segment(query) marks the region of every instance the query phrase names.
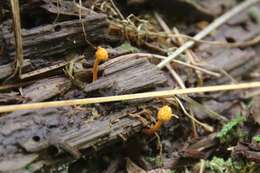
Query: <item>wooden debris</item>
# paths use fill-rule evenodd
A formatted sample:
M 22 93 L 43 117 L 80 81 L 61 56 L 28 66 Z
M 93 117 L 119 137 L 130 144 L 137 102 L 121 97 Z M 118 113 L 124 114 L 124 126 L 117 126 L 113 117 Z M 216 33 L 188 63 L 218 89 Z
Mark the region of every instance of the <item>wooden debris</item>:
M 9 64 L 1 65 L 0 68 L 0 80 L 3 79 L 4 79 L 10 76 L 13 72 L 15 68 L 15 64 L 13 63 L 7 63 Z M 30 60 L 26 59 L 23 64 L 22 68 L 25 68 L 29 66 L 30 64 L 31 66 L 31 64 Z
M 89 40 L 94 42 L 103 38 L 105 34 L 108 24 L 106 20 L 106 16 L 102 14 L 98 14 L 94 15 L 90 15 L 80 21 L 78 20 L 71 20 L 43 26 L 35 27 L 31 29 L 23 29 L 22 34 L 23 40 L 24 56 L 28 58 L 39 58 L 56 56 L 58 55 L 60 57 L 78 48 L 86 45 L 82 30 L 81 21 L 85 26 L 85 31 L 87 35 Z M 14 58 L 15 52 L 15 46 L 14 39 L 12 33 L 8 30 L 9 26 L 4 26 L 3 31 L 8 53 L 11 58 Z
M 233 151 L 232 152 L 233 157 L 238 158 L 240 158 L 239 160 L 242 158 L 240 157 L 246 158 L 248 160 L 253 161 L 258 164 L 260 163 L 260 149 L 259 147 L 254 149 L 251 148 L 249 144 L 245 143 L 238 143 L 237 147 L 236 145 Z
M 142 125 L 140 121 L 129 116 L 128 117 L 128 112 L 133 112 L 137 110 L 133 108 L 127 108 L 115 113 L 109 115 L 96 121 L 85 124 L 83 119 L 79 121 L 78 119 L 87 113 L 86 111 L 82 112 L 75 109 L 68 108 L 62 109 L 49 109 L 37 111 L 19 111 L 8 115 L 0 119 L 0 124 L 6 124 L 0 128 L 0 148 L 7 147 L 7 150 L 0 150 L 0 162 L 5 160 L 5 156 L 11 155 L 14 156 L 8 159 L 11 161 L 17 157 L 15 156 L 22 155 L 26 156 L 26 152 L 35 153 L 41 154 L 43 156 L 49 153 L 41 152 L 52 146 L 62 149 L 62 152 L 67 152 L 74 156 L 88 150 L 86 154 L 90 154 L 92 150 L 96 151 L 96 149 L 102 148 L 103 145 L 107 146 L 109 144 L 116 141 L 121 140 L 120 134 L 127 138 L 140 131 Z M 45 133 L 48 128 L 49 133 Z M 52 153 L 54 155 L 60 153 Z M 22 148 L 27 152 L 20 149 Z
M 219 71 L 224 70 L 227 72 L 229 72 L 234 69 L 245 64 L 249 61 L 252 61 L 255 57 L 255 51 L 251 49 L 247 50 L 242 50 L 235 48 L 231 49 L 219 48 L 210 48 L 209 50 L 202 49 L 200 54 L 199 52 L 199 57 L 201 54 L 201 58 L 206 59 L 204 65 L 201 65 L 204 67 L 210 70 L 215 70 Z
M 19 93 L 15 92 L 10 92 L 12 93 L 0 93 L 0 103 L 3 104 L 18 103 L 19 103 L 25 100 L 23 97 L 19 96 Z
M 167 80 L 162 71 L 156 68 L 156 66 L 152 64 L 145 58 L 138 59 L 138 57 L 134 58 L 116 58 L 109 61 L 103 65 L 104 71 L 103 73 L 104 77 L 92 83 L 86 85 L 82 88 L 86 93 L 90 93 L 96 91 L 103 93 L 105 95 L 115 95 L 131 93 L 139 92 L 150 88 L 154 88 L 158 86 L 163 86 Z
M 55 70 L 59 69 L 59 68 L 63 67 L 69 63 L 69 62 L 64 60 L 60 62 L 59 62 L 54 65 L 47 67 L 46 67 L 39 69 L 26 73 L 22 74 L 20 78 L 23 79 L 32 77 L 38 75 L 49 72 Z
M 22 90 L 22 95 L 30 102 L 37 102 L 46 100 L 51 98 L 57 95 L 63 94 L 68 90 L 70 89 L 71 85 L 72 85 L 70 80 L 64 77 L 55 76 L 57 77 L 52 77 L 43 79 L 38 81 L 31 85 L 27 87 Z
M 47 0 L 43 0 L 46 1 L 46 2 L 47 3 L 40 6 L 48 11 L 48 12 L 53 13 L 60 15 L 64 15 L 79 16 L 79 7 L 77 7 L 75 3 L 70 1 L 65 1 L 59 2 L 59 6 L 54 5 L 53 3 Z M 83 7 L 81 14 L 84 17 L 90 15 L 96 15 L 97 13 L 90 9 Z
M 38 156 L 37 154 L 29 154 L 27 155 L 21 155 L 16 156 L 16 158 L 11 159 L 7 159 L 3 161 L 0 162 L 0 171 L 2 172 L 6 172 L 17 171 L 23 168 L 24 168 L 39 157 Z
M 253 104 L 251 110 L 251 112 L 252 116 L 256 123 L 258 123 L 259 126 L 260 124 L 260 96 L 258 95 L 259 96 L 255 96 L 253 99 Z

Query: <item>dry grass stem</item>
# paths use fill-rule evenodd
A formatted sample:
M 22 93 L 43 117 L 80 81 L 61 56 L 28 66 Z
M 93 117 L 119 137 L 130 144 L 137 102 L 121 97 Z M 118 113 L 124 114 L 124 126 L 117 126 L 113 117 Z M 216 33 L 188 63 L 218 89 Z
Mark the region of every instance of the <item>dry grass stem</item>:
M 54 107 L 70 106 L 75 105 L 83 105 L 101 103 L 132 100 L 137 99 L 153 98 L 164 97 L 169 97 L 177 95 L 186 94 L 196 93 L 213 92 L 223 91 L 236 90 L 246 89 L 253 88 L 259 88 L 260 86 L 260 82 L 252 82 L 248 83 L 234 84 L 225 85 L 211 86 L 203 87 L 191 88 L 181 89 L 177 89 L 162 91 L 149 92 L 143 93 L 131 94 L 114 96 L 102 97 L 91 98 L 81 99 L 68 100 L 58 101 L 54 101 L 38 103 L 32 103 L 15 105 L 1 106 L 0 107 L 0 112 L 8 112 L 20 110 L 30 110 L 47 108 Z
M 12 11 L 13 19 L 14 33 L 15 37 L 16 49 L 16 65 L 15 70 L 13 75 L 16 75 L 18 71 L 19 77 L 20 77 L 22 73 L 22 67 L 24 59 L 23 50 L 23 44 L 22 37 L 21 24 L 20 13 L 19 0 L 10 0 L 11 2 Z

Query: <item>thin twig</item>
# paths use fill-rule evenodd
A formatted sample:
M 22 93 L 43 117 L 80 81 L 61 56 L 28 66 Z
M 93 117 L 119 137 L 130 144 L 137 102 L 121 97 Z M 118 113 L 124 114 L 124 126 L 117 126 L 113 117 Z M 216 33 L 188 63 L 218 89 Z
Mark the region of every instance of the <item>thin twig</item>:
M 115 4 L 113 0 L 110 0 L 111 3 L 113 7 L 116 11 L 120 18 L 123 20 L 125 19 L 121 12 L 120 11 Z
M 199 121 L 193 116 L 187 112 L 185 108 L 181 102 L 176 96 L 175 99 L 178 103 L 183 111 L 183 113 L 199 125 L 201 126 L 206 130 L 210 132 L 213 132 L 214 130 L 214 128 L 207 124 L 203 123 Z
M 183 89 L 186 88 L 184 82 L 183 81 L 176 71 L 172 68 L 171 67 L 169 64 L 166 66 L 169 71 L 180 87 L 181 88 Z
M 256 44 L 260 43 L 260 35 L 257 35 L 257 36 L 251 39 L 246 41 L 233 43 L 228 43 L 230 44 L 226 46 L 233 48 L 235 47 L 244 48 L 256 45 Z
M 76 6 L 77 8 L 78 6 L 79 12 L 79 19 L 81 23 L 82 29 L 82 30 L 86 43 L 94 49 L 96 49 L 96 46 L 90 42 L 87 38 L 87 36 L 85 28 L 85 24 L 83 23 L 82 16 L 82 10 L 84 10 L 83 6 L 82 5 L 82 0 L 79 0 L 79 4 L 78 4 L 75 2 L 74 2 Z
M 218 18 L 204 29 L 193 37 L 195 38 L 193 39 L 200 40 L 202 39 L 214 30 L 223 24 L 232 17 L 236 15 L 247 8 L 256 3 L 260 1 L 260 0 L 248 0 L 243 2 L 234 8 Z M 178 56 L 184 51 L 187 49 L 192 47 L 195 43 L 194 41 L 189 41 L 184 44 L 172 54 L 169 56 L 167 58 L 157 65 L 159 68 L 163 68 L 167 64 L 173 59 Z
M 256 44 L 260 42 L 259 38 L 258 36 L 252 39 L 245 41 L 233 43 L 229 43 L 224 41 L 218 41 L 202 40 L 197 40 L 193 37 L 183 34 L 178 34 L 162 32 L 154 32 L 147 30 L 149 31 L 137 31 L 137 29 L 132 26 L 123 24 L 121 23 L 115 23 L 115 21 L 111 21 L 110 19 L 109 23 L 110 21 L 111 26 L 115 26 L 119 28 L 120 30 L 124 30 L 124 32 L 133 32 L 138 33 L 139 36 L 147 37 L 148 36 L 154 36 L 164 38 L 170 38 L 174 39 L 176 38 L 180 38 L 180 37 L 187 40 L 194 41 L 195 43 L 204 44 L 208 44 L 213 46 L 226 47 L 240 47 L 242 48 L 251 46 Z
M 156 19 L 160 25 L 163 30 L 168 34 L 172 34 L 172 32 L 168 26 L 164 21 L 160 15 L 156 12 L 154 12 L 154 15 Z M 171 36 L 170 38 L 173 43 L 177 42 L 176 41 L 174 36 Z
M 23 48 L 22 35 L 21 26 L 20 13 L 19 0 L 9 0 L 11 1 L 12 11 L 13 19 L 14 31 L 16 47 L 16 65 L 15 70 L 13 75 L 16 75 L 17 71 L 20 77 L 22 73 L 22 67 L 24 59 L 23 54 Z
M 56 6 L 57 10 L 57 14 L 55 19 L 53 23 L 54 24 L 57 22 L 60 16 L 61 12 L 60 11 L 61 1 L 60 0 L 56 0 L 56 4 L 58 4 Z
M 166 64 L 166 67 L 169 71 L 170 73 L 177 82 L 182 89 L 186 88 L 184 84 L 184 83 L 181 78 L 177 73 L 171 66 L 169 63 L 167 66 Z M 161 27 L 165 32 L 170 34 L 171 32 L 170 28 L 168 26 L 164 21 L 160 15 L 156 12 L 154 12 L 154 15 L 156 19 L 160 25 Z M 177 41 L 172 37 L 171 36 L 171 41 L 173 42 Z
M 200 168 L 199 173 L 203 173 L 205 169 L 205 160 L 201 159 L 200 164 Z
M 208 70 L 194 65 L 183 62 L 182 61 L 173 59 L 172 62 L 182 65 L 186 66 L 205 73 L 216 77 L 220 77 L 221 75 L 221 74 L 214 72 Z M 167 57 L 160 55 L 149 53 L 132 53 L 134 54 L 122 55 L 125 56 L 131 56 L 129 55 L 135 56 L 146 57 L 151 58 L 166 59 Z
M 68 100 L 58 101 L 54 101 L 38 103 L 32 103 L 15 105 L 1 106 L 0 107 L 0 112 L 7 112 L 21 110 L 30 110 L 47 108 L 54 107 L 70 106 L 75 105 L 83 105 L 90 104 L 103 103 L 121 101 L 150 98 L 167 97 L 183 94 L 199 93 L 210 92 L 224 91 L 233 90 L 239 90 L 243 89 L 256 88 L 260 87 L 260 82 L 252 82 L 248 83 L 235 84 L 225 85 L 212 86 L 202 87 L 193 88 L 181 89 L 177 89 L 162 91 L 158 91 L 142 93 L 132 94 L 114 96 L 102 97 L 91 98 L 81 99 Z
M 186 88 L 184 83 L 183 81 L 176 71 L 172 68 L 170 64 L 167 64 L 166 67 L 172 75 L 182 89 L 184 89 Z M 154 13 L 155 17 L 163 30 L 167 33 L 171 34 L 172 32 L 169 27 L 159 14 L 156 12 Z M 191 117 L 193 133 L 194 137 L 196 137 L 198 136 L 196 128 L 196 122 L 192 112 L 191 110 L 189 114 L 186 110 L 183 110 L 189 115 L 187 116 Z M 194 64 L 195 62 L 193 57 L 192 50 L 188 49 L 184 51 L 185 52 L 187 56 L 189 61 Z M 183 38 L 181 37 L 177 37 L 176 41 L 174 37 L 171 37 L 171 41 L 173 42 L 177 42 L 180 44 L 178 45 L 183 45 L 185 42 Z M 178 35 L 180 34 L 176 27 L 175 29 L 174 27 L 174 32 L 177 36 Z M 198 71 L 196 70 L 195 71 L 198 75 Z M 179 101 L 180 103 L 178 104 L 183 104 Z M 184 107 L 182 108 L 185 109 Z

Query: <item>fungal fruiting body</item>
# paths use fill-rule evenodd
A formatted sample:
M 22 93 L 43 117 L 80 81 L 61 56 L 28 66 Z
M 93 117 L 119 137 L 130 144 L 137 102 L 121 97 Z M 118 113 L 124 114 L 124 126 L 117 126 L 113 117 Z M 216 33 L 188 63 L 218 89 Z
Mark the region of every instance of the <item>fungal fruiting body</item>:
M 167 122 L 171 120 L 172 116 L 172 109 L 168 106 L 164 106 L 161 108 L 160 109 L 157 114 L 157 120 L 155 124 L 156 125 L 154 125 L 149 129 L 145 129 L 144 132 L 149 135 L 151 135 L 155 133 L 157 131 L 158 131 L 162 124 Z
M 108 53 L 106 49 L 101 47 L 98 47 L 95 54 L 95 59 L 96 57 L 92 72 L 93 74 L 93 81 L 97 80 L 98 72 L 98 66 L 100 62 L 107 61 L 108 59 Z

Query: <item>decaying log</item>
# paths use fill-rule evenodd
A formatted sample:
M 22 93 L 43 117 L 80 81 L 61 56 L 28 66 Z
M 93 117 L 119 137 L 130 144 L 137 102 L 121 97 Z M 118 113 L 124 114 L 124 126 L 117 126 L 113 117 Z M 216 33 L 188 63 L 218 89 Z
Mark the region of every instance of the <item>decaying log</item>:
M 23 89 L 22 94 L 29 102 L 38 102 L 46 100 L 51 98 L 55 96 L 63 94 L 70 89 L 71 85 L 71 81 L 68 79 L 64 77 L 54 76 L 55 77 L 51 77 L 40 80 L 33 84 Z
M 128 113 L 137 111 L 134 107 L 131 108 L 126 108 L 122 110 L 105 116 L 96 121 L 85 123 L 87 115 L 91 115 L 91 112 L 87 108 L 83 111 L 76 108 L 66 108 L 52 109 L 33 111 L 20 111 L 9 114 L 7 116 L 0 118 L 0 122 L 1 126 L 0 131 L 0 163 L 7 163 L 5 164 L 0 164 L 0 171 L 11 170 L 18 169 L 18 167 L 12 167 L 19 159 L 19 170 L 30 163 L 37 162 L 36 158 L 42 158 L 39 160 L 44 160 L 44 155 L 49 154 L 44 151 L 52 145 L 62 150 L 71 154 L 72 156 L 77 157 L 82 153 L 78 151 L 86 151 L 86 149 L 97 149 L 112 142 L 126 139 L 130 136 L 140 131 L 141 126 L 141 122 L 136 119 L 129 116 Z M 52 157 L 60 153 L 52 153 Z
M 56 55 L 60 57 L 79 47 L 86 46 L 86 44 L 82 28 L 82 23 L 84 24 L 87 37 L 88 40 L 92 42 L 99 41 L 104 37 L 108 25 L 105 14 L 92 14 L 87 16 L 80 21 L 79 19 L 66 21 L 48 25 L 35 27 L 31 29 L 23 29 L 22 34 L 23 40 L 24 56 L 27 58 L 40 58 L 47 57 L 49 58 Z M 7 51 L 10 57 L 14 59 L 15 53 L 15 44 L 13 34 L 10 30 L 10 26 L 3 26 L 4 39 L 6 43 Z
M 161 86 L 167 82 L 167 80 L 163 72 L 158 69 L 155 65 L 150 63 L 146 58 L 130 57 L 122 58 L 118 57 L 107 62 L 107 63 L 103 64 L 102 68 L 104 69 L 103 73 L 103 77 L 92 83 L 82 86 L 83 92 L 90 93 L 95 91 L 103 93 L 103 95 L 117 95 L 122 94 L 133 93 L 142 91 L 159 86 Z
M 18 160 L 22 163 L 29 164 L 21 159 L 20 155 L 30 156 L 31 154 L 35 154 L 41 158 L 45 155 L 49 147 L 54 146 L 66 153 L 68 153 L 76 158 L 80 157 L 82 153 L 89 154 L 92 149 L 97 149 L 118 140 L 125 140 L 130 136 L 141 131 L 142 123 L 137 119 L 128 115 L 138 110 L 132 102 L 130 106 L 122 106 L 118 110 L 120 103 L 114 103 L 110 106 L 116 106 L 118 111 L 114 111 L 93 121 L 89 121 L 89 116 L 93 116 L 91 109 L 84 107 L 80 108 L 74 107 L 66 107 L 54 109 L 49 109 L 33 111 L 19 111 L 7 114 L 0 118 L 0 148 L 6 148 L 0 151 L 0 162 L 7 163 L 11 165 L 15 163 L 13 161 Z M 114 58 L 102 65 L 103 75 L 95 82 L 89 84 L 85 84 L 85 92 L 90 93 L 97 90 L 102 91 L 103 95 L 112 94 L 131 93 L 166 85 L 167 80 L 163 73 L 145 58 L 136 58 L 131 59 L 127 58 Z M 33 84 L 22 89 L 22 93 L 25 98 L 30 98 L 30 101 L 40 101 L 48 99 L 58 94 L 60 94 L 61 90 L 66 91 L 71 84 L 70 80 L 66 78 L 57 76 L 40 80 Z M 7 168 L 0 164 L 0 171 Z M 108 89 L 106 84 L 108 81 L 111 87 Z M 8 155 L 13 157 L 4 158 Z M 30 162 L 34 162 L 34 158 Z

